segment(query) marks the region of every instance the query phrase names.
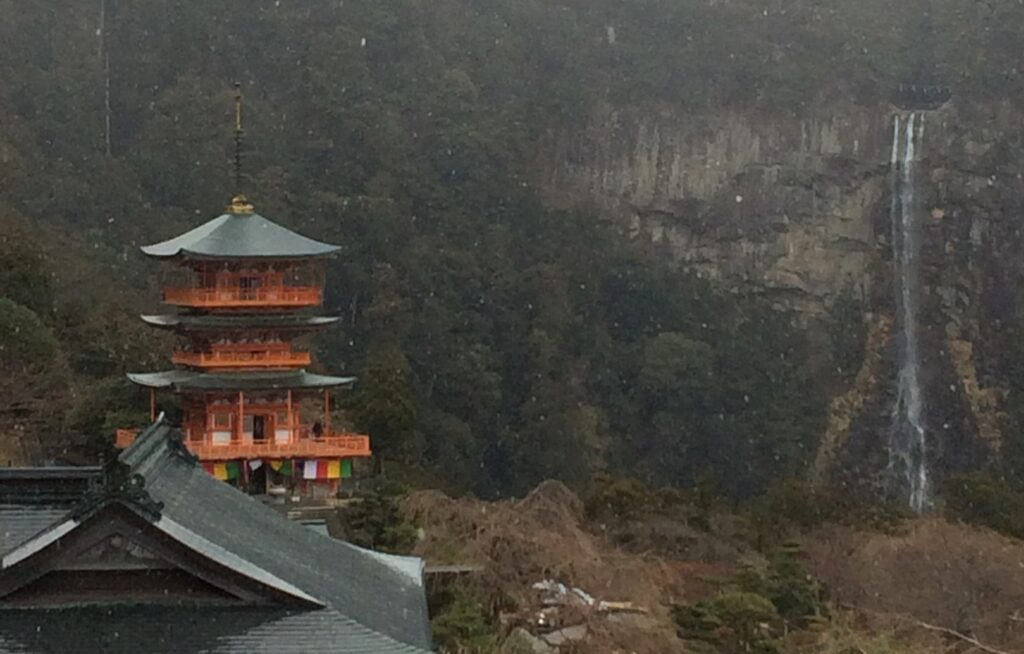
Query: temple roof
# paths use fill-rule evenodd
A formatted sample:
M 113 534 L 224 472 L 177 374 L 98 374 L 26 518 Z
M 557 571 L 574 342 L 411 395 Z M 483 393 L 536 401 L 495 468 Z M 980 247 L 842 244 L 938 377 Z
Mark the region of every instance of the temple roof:
M 207 474 L 185 448 L 180 433 L 158 420 L 104 470 L 100 480 L 70 510 L 59 504 L 60 515 L 43 528 L 14 544 L 0 547 L 0 651 L 169 651 L 248 652 L 255 651 L 408 654 L 427 652 L 431 646 L 421 560 L 377 553 L 325 536 L 285 518 L 264 504 Z M 124 599 L 93 606 L 86 604 L 48 604 L 37 594 L 30 608 L 4 603 L 4 596 L 19 593 L 52 570 L 65 570 L 75 550 L 75 538 L 87 540 L 111 527 L 141 548 L 164 542 L 164 552 L 181 552 L 182 569 L 214 583 L 226 574 L 261 591 L 262 600 L 196 604 L 139 600 L 131 587 L 123 590 Z
M 48 526 L 68 512 L 81 498 L 92 479 L 99 475 L 100 469 L 95 467 L 0 468 L 0 555 Z
M 232 390 L 240 391 L 330 388 L 352 384 L 356 377 L 338 377 L 313 374 L 304 370 L 216 373 L 201 372 L 186 370 L 170 370 L 156 373 L 128 373 L 128 378 L 133 382 L 142 386 L 153 388 L 169 388 L 175 391 Z
M 262 258 L 288 259 L 321 257 L 328 256 L 338 251 L 340 247 L 311 239 L 281 226 L 258 214 L 252 213 L 226 213 L 175 238 L 140 248 L 146 255 L 161 258 L 186 257 L 220 259 L 241 258 L 245 259 Z
M 289 330 L 313 329 L 334 324 L 340 321 L 339 317 L 306 316 L 293 314 L 225 315 L 205 315 L 167 314 L 165 315 L 141 315 L 142 320 L 150 325 L 162 328 L 173 329 L 204 330 L 218 330 L 240 328 L 259 328 Z

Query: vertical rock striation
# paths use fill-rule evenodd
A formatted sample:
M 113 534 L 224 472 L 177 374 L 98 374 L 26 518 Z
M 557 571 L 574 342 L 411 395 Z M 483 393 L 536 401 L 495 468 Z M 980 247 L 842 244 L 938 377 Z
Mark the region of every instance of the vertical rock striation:
M 877 383 L 852 378 L 834 391 L 845 415 L 833 420 L 815 465 L 852 480 L 885 487 L 894 406 L 912 407 L 906 382 L 915 381 L 921 414 L 914 419 L 929 429 L 927 459 L 937 470 L 936 488 L 945 473 L 980 466 L 997 454 L 1009 422 L 1000 403 L 1013 396 L 1011 374 L 1001 360 L 1010 324 L 1024 321 L 1024 292 L 1017 291 L 1024 273 L 1024 116 L 1010 104 L 978 104 L 957 97 L 940 110 L 927 112 L 928 137 L 914 155 L 915 243 L 902 243 L 891 222 L 892 107 L 841 104 L 805 109 L 800 114 L 717 108 L 696 116 L 664 107 L 604 108 L 586 126 L 551 133 L 545 152 L 548 198 L 559 203 L 587 202 L 620 221 L 631 237 L 682 267 L 739 292 L 760 294 L 802 314 L 812 330 L 840 298 L 854 297 L 867 313 L 895 316 L 898 325 L 906 323 L 901 287 L 903 244 L 910 244 L 918 255 L 914 262 L 915 376 L 906 376 L 906 330 L 894 328 L 885 344 L 866 347 L 864 368 Z M 868 320 L 849 328 L 867 335 Z

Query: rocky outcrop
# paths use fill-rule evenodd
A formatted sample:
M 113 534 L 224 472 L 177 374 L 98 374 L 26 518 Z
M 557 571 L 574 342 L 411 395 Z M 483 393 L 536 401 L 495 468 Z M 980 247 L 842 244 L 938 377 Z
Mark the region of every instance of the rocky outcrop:
M 588 202 L 618 219 L 628 233 L 654 253 L 739 292 L 758 293 L 802 314 L 811 326 L 842 297 L 854 297 L 866 312 L 895 315 L 890 212 L 890 163 L 895 107 L 836 104 L 786 114 L 724 108 L 695 115 L 663 107 L 604 108 L 584 127 L 550 134 L 546 150 L 548 195 L 553 202 Z M 917 206 L 921 223 L 920 332 L 926 424 L 933 447 L 928 449 L 946 471 L 979 465 L 999 450 L 1009 423 L 1002 406 L 1012 384 L 1003 361 L 1008 325 L 1024 317 L 1024 292 L 1017 290 L 1024 275 L 1024 115 L 1009 103 L 979 103 L 956 97 L 939 110 L 926 112 L 916 171 Z M 883 356 L 884 362 L 864 361 L 877 383 L 868 390 L 859 377 L 834 400 L 827 449 L 858 440 L 867 452 L 884 452 L 891 416 L 899 346 L 895 335 L 883 346 L 865 347 L 867 356 Z M 884 457 L 870 465 L 884 470 Z
M 881 371 L 884 365 L 884 349 L 892 328 L 892 318 L 887 315 L 878 315 L 873 317 L 869 326 L 864 359 L 862 365 L 849 389 L 833 398 L 829 405 L 827 417 L 827 426 L 811 468 L 811 478 L 814 483 L 821 483 L 826 479 L 830 468 L 835 462 L 838 452 L 842 449 L 849 437 L 853 420 L 876 394 Z
M 867 294 L 874 279 L 870 273 L 876 248 L 876 215 L 888 197 L 886 140 L 871 110 L 851 108 L 811 118 L 732 112 L 696 117 L 665 111 L 609 110 L 584 131 L 560 134 L 552 139 L 553 165 L 548 181 L 554 197 L 586 198 L 621 218 L 638 238 L 644 239 L 685 267 L 728 284 L 772 294 L 801 311 L 820 312 L 842 289 Z

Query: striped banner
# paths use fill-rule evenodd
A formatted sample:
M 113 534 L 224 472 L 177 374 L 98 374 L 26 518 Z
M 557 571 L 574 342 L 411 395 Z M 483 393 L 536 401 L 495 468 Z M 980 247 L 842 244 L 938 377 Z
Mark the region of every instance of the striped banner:
M 272 469 L 282 475 L 289 476 L 293 476 L 293 465 L 291 460 L 271 460 L 267 463 Z
M 351 464 L 350 460 L 331 459 L 319 459 L 315 460 L 311 459 L 305 461 L 302 467 L 302 475 L 303 479 L 312 480 L 330 480 L 339 479 L 346 476 L 351 476 Z
M 237 461 L 230 461 L 226 462 L 215 462 L 217 463 L 204 462 L 202 465 L 205 471 L 219 480 L 225 481 L 238 478 L 241 474 L 241 464 Z

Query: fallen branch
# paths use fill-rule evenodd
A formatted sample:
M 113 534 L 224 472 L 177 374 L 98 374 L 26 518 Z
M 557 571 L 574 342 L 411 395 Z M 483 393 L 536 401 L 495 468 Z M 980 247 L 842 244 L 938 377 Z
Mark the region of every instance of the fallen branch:
M 972 637 L 948 628 L 930 624 L 909 617 L 905 615 L 899 616 L 898 614 L 896 617 L 922 629 L 944 634 L 961 640 L 989 654 L 1012 654 L 1008 652 L 984 644 Z M 877 615 L 883 615 L 882 612 L 872 610 L 859 607 L 853 604 L 841 602 L 837 602 L 837 606 L 844 609 Z M 1012 620 L 1024 621 L 1023 619 L 1018 616 L 1011 615 L 1007 617 Z
M 927 630 L 941 633 L 961 640 L 968 643 L 981 650 L 990 654 L 1010 654 L 1009 652 L 991 647 L 984 644 L 972 637 L 948 628 L 934 625 L 919 621 L 913 622 L 919 627 Z

